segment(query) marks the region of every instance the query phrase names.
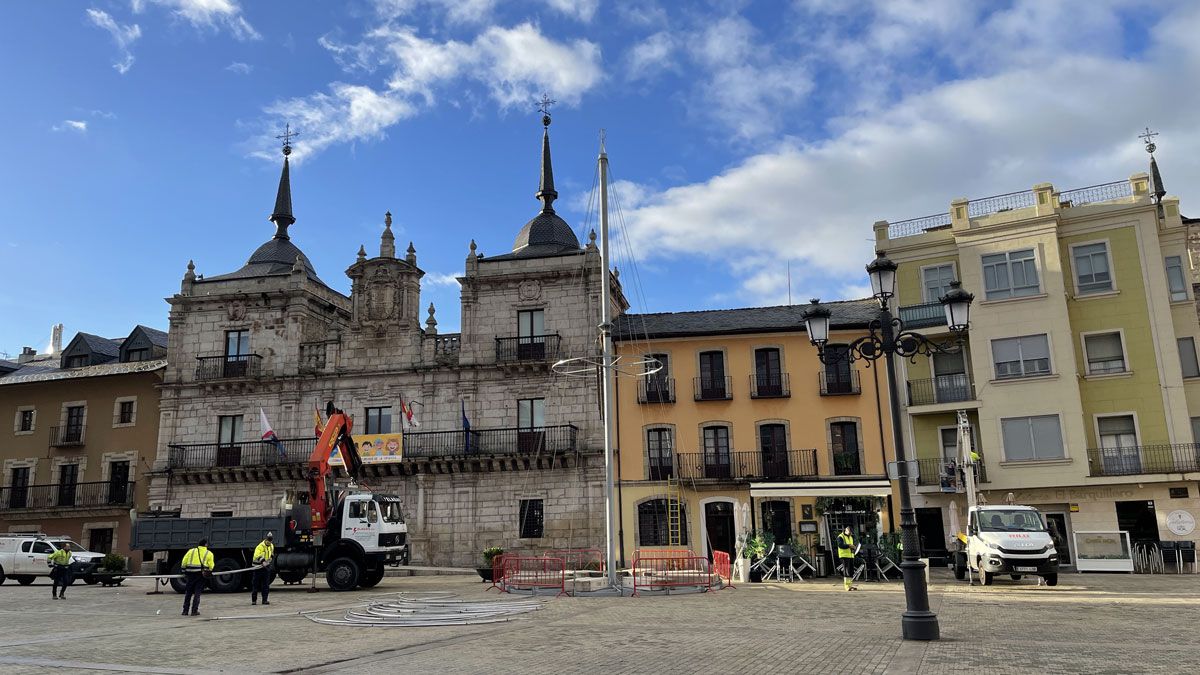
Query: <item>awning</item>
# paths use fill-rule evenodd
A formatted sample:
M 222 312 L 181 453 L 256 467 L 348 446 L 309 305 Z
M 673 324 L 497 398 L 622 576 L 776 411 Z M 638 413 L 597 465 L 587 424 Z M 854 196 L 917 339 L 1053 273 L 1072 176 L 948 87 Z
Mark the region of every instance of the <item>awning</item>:
M 875 496 L 886 497 L 892 493 L 890 480 L 882 479 L 870 480 L 779 482 L 769 483 L 762 482 L 750 484 L 750 493 L 753 498 L 788 497 L 823 497 Z

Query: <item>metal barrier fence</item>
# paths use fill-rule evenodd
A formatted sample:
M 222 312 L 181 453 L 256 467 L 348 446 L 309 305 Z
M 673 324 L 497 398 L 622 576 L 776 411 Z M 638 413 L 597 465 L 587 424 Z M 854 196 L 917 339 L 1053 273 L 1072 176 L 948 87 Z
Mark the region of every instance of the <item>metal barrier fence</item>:
M 729 552 L 721 551 L 714 551 L 712 565 L 713 572 L 718 578 L 725 580 L 725 587 L 730 588 L 737 588 L 733 585 L 732 578 L 732 565 Z
M 514 589 L 535 591 L 539 588 L 558 589 L 557 597 L 567 596 L 565 585 L 565 564 L 563 558 L 509 556 L 504 560 L 502 576 L 501 591 L 508 592 Z
M 705 557 L 700 556 L 680 557 L 670 556 L 668 557 L 639 557 L 634 559 L 632 568 L 633 582 L 632 596 L 636 597 L 640 595 L 640 590 L 662 590 L 669 593 L 672 588 L 701 588 L 703 593 L 712 590 L 715 584 L 715 578 L 710 561 Z
M 505 561 L 511 554 L 504 553 L 494 556 L 492 560 L 492 583 L 485 591 L 496 588 L 502 592 L 505 590 L 503 585 L 505 566 Z
M 694 557 L 698 554 L 689 549 L 676 549 L 664 548 L 660 549 L 654 548 L 640 548 L 635 550 L 634 559 L 643 558 L 667 558 L 684 559 Z
M 566 571 L 605 571 L 604 553 L 600 550 L 595 548 L 579 549 L 566 549 L 553 549 L 542 552 L 541 557 L 558 558 L 563 560 Z

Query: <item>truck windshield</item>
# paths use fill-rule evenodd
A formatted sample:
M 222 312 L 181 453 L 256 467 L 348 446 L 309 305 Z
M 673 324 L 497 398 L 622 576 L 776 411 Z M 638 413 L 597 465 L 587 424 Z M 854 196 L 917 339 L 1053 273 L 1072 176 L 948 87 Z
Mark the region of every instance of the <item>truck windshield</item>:
M 382 515 L 384 521 L 390 523 L 400 523 L 404 522 L 401 510 L 401 504 L 397 501 L 381 501 L 379 504 Z
M 1047 531 L 1038 513 L 1030 510 L 987 510 L 980 512 L 980 530 L 990 532 L 1042 532 Z

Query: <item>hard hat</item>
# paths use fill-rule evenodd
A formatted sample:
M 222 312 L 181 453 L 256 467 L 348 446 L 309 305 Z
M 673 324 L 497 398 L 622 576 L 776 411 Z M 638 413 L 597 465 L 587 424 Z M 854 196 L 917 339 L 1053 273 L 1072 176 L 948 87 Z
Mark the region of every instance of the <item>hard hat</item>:
M 266 539 L 273 539 L 273 534 L 272 532 L 268 532 L 267 534 L 266 532 Z

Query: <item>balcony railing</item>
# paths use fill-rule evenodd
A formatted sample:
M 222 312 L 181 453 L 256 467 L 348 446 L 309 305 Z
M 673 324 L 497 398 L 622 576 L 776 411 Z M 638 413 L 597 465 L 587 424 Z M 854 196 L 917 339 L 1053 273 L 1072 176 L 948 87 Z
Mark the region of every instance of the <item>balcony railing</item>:
M 973 384 L 964 372 L 963 374 L 942 375 L 934 378 L 913 380 L 907 381 L 908 405 L 914 406 L 971 401 L 975 400 L 975 394 Z
M 85 433 L 86 429 L 85 425 L 81 425 L 54 426 L 50 428 L 50 447 L 58 448 L 83 446 L 85 443 Z
M 888 239 L 895 239 L 922 234 L 926 232 L 947 229 L 951 226 L 952 222 L 948 211 L 936 214 L 889 223 L 888 230 Z
M 819 371 L 819 390 L 821 396 L 844 395 L 853 395 L 862 393 L 858 371 L 853 369 L 846 371 Z
M 723 377 L 698 377 L 694 378 L 694 400 L 699 401 L 724 400 L 728 400 L 732 398 L 731 384 L 731 377 L 727 376 Z
M 968 217 L 973 218 L 991 214 L 1036 206 L 1033 190 L 1020 191 L 972 200 L 968 203 Z
M 674 465 L 677 479 L 741 480 L 762 479 L 781 479 L 817 476 L 816 449 L 792 449 L 787 450 L 738 451 L 725 453 L 713 452 L 683 452 L 674 454 Z
M 751 398 L 783 398 L 790 397 L 790 382 L 788 373 L 757 373 L 749 376 L 750 380 Z
M 135 483 L 131 481 L 117 482 L 93 482 L 31 485 L 0 488 L 0 511 L 47 509 L 75 509 L 121 507 L 127 507 L 133 504 L 135 492 Z
M 1162 444 L 1135 446 L 1116 448 L 1094 448 L 1088 450 L 1088 458 L 1089 472 L 1091 476 L 1113 476 L 1194 472 L 1200 471 L 1200 444 L 1189 443 L 1187 444 Z
M 404 433 L 402 455 L 404 459 L 461 457 L 487 455 L 549 454 L 577 450 L 578 430 L 573 424 L 528 429 L 514 428 L 418 432 Z M 264 441 L 230 443 L 179 444 L 169 446 L 168 467 L 174 469 L 202 469 L 218 467 L 265 467 L 306 463 L 316 444 L 316 438 L 280 439 L 280 446 Z
M 675 403 L 675 378 L 657 378 L 651 376 L 638 379 L 638 403 Z
M 1108 201 L 1131 197 L 1133 195 L 1131 183 L 1127 180 L 1119 181 L 1065 191 L 1059 194 L 1059 202 L 1061 207 L 1073 207 L 1092 203 Z
M 914 305 L 902 306 L 899 309 L 899 317 L 904 324 L 906 328 L 913 329 L 937 326 L 946 324 L 945 309 L 939 301 Z
M 248 354 L 244 355 L 230 355 L 197 357 L 196 381 L 208 381 L 230 379 L 256 378 L 260 376 L 262 356 L 255 354 Z
M 543 362 L 558 360 L 560 351 L 560 337 L 557 333 L 548 335 L 509 337 L 496 337 L 496 359 L 498 363 Z
M 964 478 L 957 462 L 938 458 L 917 459 L 919 473 L 917 483 L 921 486 L 939 486 L 946 491 L 960 491 L 964 489 Z M 981 483 L 988 482 L 985 466 L 981 462 L 975 466 L 977 473 L 977 481 Z

